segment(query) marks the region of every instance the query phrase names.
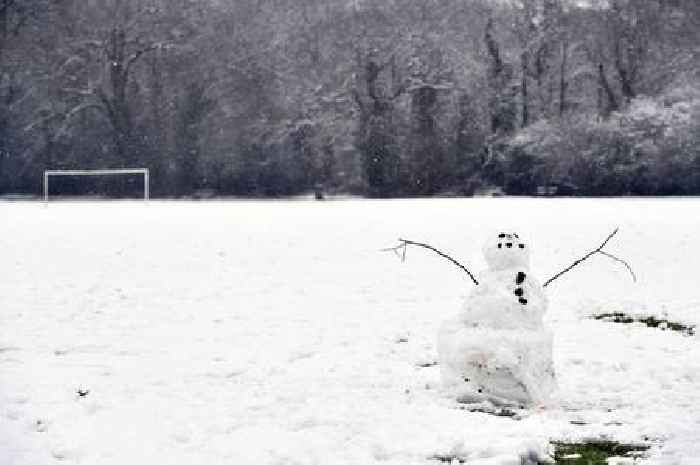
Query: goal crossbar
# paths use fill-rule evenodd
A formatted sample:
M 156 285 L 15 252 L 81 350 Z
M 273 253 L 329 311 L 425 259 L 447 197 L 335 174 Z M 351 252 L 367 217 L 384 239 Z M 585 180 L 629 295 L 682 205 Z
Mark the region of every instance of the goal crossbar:
M 150 176 L 149 169 L 145 168 L 139 168 L 135 169 L 107 169 L 85 170 L 46 170 L 44 173 L 44 201 L 48 203 L 49 195 L 49 176 L 88 176 L 111 175 L 140 174 L 144 176 L 144 200 L 148 200 L 150 196 L 149 181 Z

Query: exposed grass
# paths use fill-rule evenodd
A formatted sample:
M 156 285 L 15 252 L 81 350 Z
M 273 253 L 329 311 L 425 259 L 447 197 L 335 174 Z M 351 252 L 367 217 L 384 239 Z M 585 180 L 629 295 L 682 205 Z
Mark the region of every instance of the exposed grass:
M 649 446 L 642 444 L 623 444 L 614 441 L 598 440 L 591 440 L 577 443 L 553 441 L 552 444 L 555 450 L 554 460 L 556 465 L 607 465 L 607 458 L 622 457 L 632 458 L 635 463 L 643 458 Z M 448 454 L 437 454 L 427 458 L 428 460 L 446 464 L 469 464 L 469 459 L 463 456 Z M 522 463 L 545 465 L 544 461 L 539 463 L 536 456 L 531 457 L 522 457 Z
M 429 456 L 429 460 L 435 461 L 447 464 L 459 463 L 460 464 L 467 464 L 467 459 L 463 457 L 452 455 L 437 454 L 430 457 Z
M 470 412 L 482 413 L 502 417 L 506 417 L 511 418 L 515 420 L 519 420 L 521 419 L 516 411 L 506 407 L 493 408 L 477 407 L 460 406 L 460 409 L 469 411 Z
M 418 364 L 417 366 L 421 368 L 428 368 L 433 367 L 438 365 L 438 363 L 437 361 L 433 361 L 431 362 L 427 362 Z
M 557 465 L 607 465 L 607 458 L 616 457 L 634 457 L 636 463 L 636 458 L 641 458 L 644 452 L 649 449 L 649 446 L 641 444 L 622 444 L 614 441 L 596 440 L 577 443 L 561 442 L 553 442 L 555 449 L 555 454 L 554 458 Z
M 621 312 L 613 312 L 593 316 L 593 319 L 610 322 L 628 324 L 638 322 L 645 324 L 647 327 L 656 328 L 663 330 L 669 330 L 679 332 L 685 335 L 691 336 L 695 334 L 695 327 L 691 325 L 687 325 L 680 323 L 671 321 L 664 319 L 659 319 L 653 316 L 643 317 L 633 317 Z

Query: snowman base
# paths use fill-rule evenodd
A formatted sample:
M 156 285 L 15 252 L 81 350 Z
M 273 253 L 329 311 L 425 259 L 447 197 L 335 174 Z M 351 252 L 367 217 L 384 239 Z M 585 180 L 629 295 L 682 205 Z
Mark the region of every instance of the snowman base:
M 502 407 L 515 408 L 535 405 L 544 403 L 556 387 L 552 365 L 552 338 L 550 333 L 542 328 L 535 330 L 507 330 L 476 326 L 465 325 L 463 320 L 457 318 L 444 323 L 438 337 L 438 347 L 443 384 L 455 399 L 464 404 L 475 404 L 487 402 L 498 408 Z

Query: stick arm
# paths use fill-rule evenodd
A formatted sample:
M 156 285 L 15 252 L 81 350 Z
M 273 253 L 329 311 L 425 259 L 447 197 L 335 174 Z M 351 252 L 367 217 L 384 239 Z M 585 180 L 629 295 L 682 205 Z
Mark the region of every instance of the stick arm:
M 400 245 L 394 247 L 381 250 L 387 252 L 393 252 L 403 260 L 404 262 L 406 257 L 406 251 L 409 245 L 411 245 L 427 249 L 446 259 L 467 273 L 474 284 L 479 286 L 479 283 L 469 269 L 453 258 L 445 253 L 428 244 L 399 238 Z
M 598 253 L 607 257 L 624 265 L 630 273 L 635 283 L 637 281 L 636 276 L 630 265 L 624 260 L 603 250 L 603 249 L 614 236 L 619 232 L 619 228 L 616 228 L 611 234 L 610 233 L 600 246 L 594 250 L 589 252 L 581 258 L 576 260 L 570 265 L 547 280 L 543 285 L 543 287 L 547 287 L 551 283 L 583 262 L 592 256 Z

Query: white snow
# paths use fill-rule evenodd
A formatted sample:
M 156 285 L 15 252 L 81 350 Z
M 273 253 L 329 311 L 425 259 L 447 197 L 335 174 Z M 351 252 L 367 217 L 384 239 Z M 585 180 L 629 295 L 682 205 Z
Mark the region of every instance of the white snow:
M 37 203 L 0 203 L 0 464 L 5 465 L 80 464 L 92 465 L 157 464 L 429 464 L 434 456 L 460 456 L 472 464 L 520 464 L 521 455 L 546 454 L 549 441 L 597 437 L 633 442 L 651 440 L 650 464 L 697 464 L 700 451 L 700 348 L 697 337 L 647 327 L 593 321 L 590 314 L 619 310 L 661 316 L 687 324 L 700 324 L 697 258 L 700 254 L 698 199 L 499 199 L 305 202 L 174 202 L 52 203 L 47 209 Z M 549 307 L 544 321 L 554 334 L 554 360 L 559 386 L 559 407 L 531 410 L 521 421 L 461 410 L 441 389 L 435 337 L 441 322 L 457 311 L 473 286 L 465 273 L 429 252 L 410 248 L 405 264 L 379 249 L 393 245 L 398 237 L 427 242 L 455 256 L 475 271 L 485 268 L 479 247 L 494 229 L 518 230 L 533 246 L 531 269 L 541 282 L 599 244 L 618 225 L 621 229 L 608 249 L 631 262 L 640 280 L 633 284 L 626 270 L 604 257 L 594 257 L 546 288 Z

